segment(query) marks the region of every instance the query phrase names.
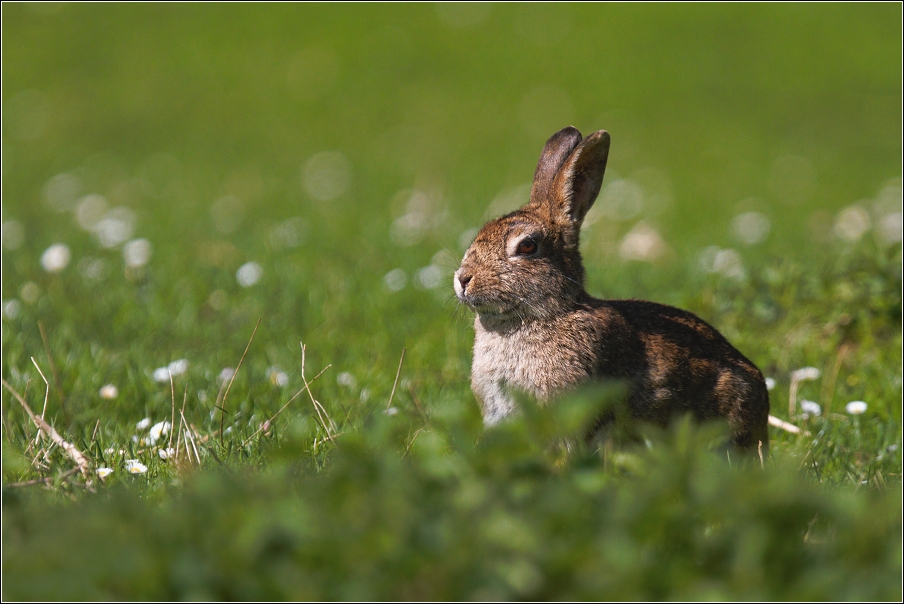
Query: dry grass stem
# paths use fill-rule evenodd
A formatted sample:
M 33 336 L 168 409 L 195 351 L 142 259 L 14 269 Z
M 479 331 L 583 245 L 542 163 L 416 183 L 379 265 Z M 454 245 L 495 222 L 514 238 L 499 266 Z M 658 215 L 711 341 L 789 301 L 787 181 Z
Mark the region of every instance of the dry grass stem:
M 414 390 L 414 386 L 409 385 L 408 391 L 416 407 L 424 420 L 425 424 L 429 424 L 429 419 Z
M 399 378 L 406 351 L 406 348 L 403 348 L 400 359 L 391 393 L 387 406 L 387 410 L 391 407 L 392 401 L 395 393 Z
M 823 390 L 821 393 L 821 398 L 825 406 L 825 414 L 831 413 L 831 407 L 834 397 L 835 387 L 840 369 L 846 357 L 853 347 L 850 343 L 845 343 L 840 346 L 830 375 L 830 379 L 823 382 Z
M 265 425 L 271 422 L 286 409 L 291 402 L 292 402 L 306 390 L 301 389 L 292 397 L 270 418 L 261 424 L 259 428 L 241 444 L 241 448 L 243 448 L 256 436 L 263 430 Z
M 242 443 L 241 448 L 245 447 L 256 435 L 263 431 L 265 426 L 275 420 L 288 406 L 292 402 L 302 394 L 306 390 L 303 388 L 290 398 L 274 415 L 264 422 L 261 425 L 255 432 Z M 308 382 L 306 382 L 306 386 L 311 383 L 317 380 L 331 365 L 328 365 L 312 379 Z
M 49 476 L 46 477 L 20 482 L 4 484 L 4 488 L 15 488 L 41 484 L 47 484 L 53 481 L 56 477 Z M 58 478 L 63 480 L 76 473 L 79 472 L 79 468 L 73 468 L 61 474 Z
M 36 452 L 34 456 L 31 460 L 30 465 L 36 468 L 41 469 L 49 469 L 49 466 L 43 461 L 39 462 L 37 457 L 41 457 L 44 454 L 45 450 L 41 449 Z
M 795 425 L 770 415 L 768 417 L 768 424 L 794 434 L 801 434 L 801 429 Z
M 41 415 L 40 416 L 43 421 L 45 417 L 47 405 L 49 397 L 49 383 L 38 365 L 33 357 L 30 357 L 32 362 L 42 378 L 45 384 L 45 395 L 44 402 Z M 41 439 L 42 433 L 40 429 L 39 429 L 35 440 L 35 444 L 39 443 Z
M 182 441 L 183 430 L 185 429 L 185 424 L 184 411 L 187 397 L 184 397 L 182 409 L 180 411 L 180 423 L 176 446 L 173 452 L 175 461 L 178 462 L 180 449 Z M 189 465 L 191 462 L 191 453 L 189 450 L 188 452 L 187 437 L 185 441 L 186 445 L 186 449 Z
M 229 383 L 223 396 L 221 403 L 221 416 L 219 430 L 219 437 L 221 448 L 223 445 L 223 425 L 225 414 L 225 402 L 232 384 L 239 370 L 248 351 L 261 322 L 262 318 L 259 318 L 246 347 L 235 370 L 230 378 Z
M 23 408 L 37 426 L 46 433 L 49 438 L 55 443 L 62 448 L 65 453 L 75 462 L 85 477 L 89 477 L 89 471 L 90 463 L 87 457 L 82 453 L 73 445 L 61 437 L 54 428 L 45 422 L 43 418 L 38 417 L 30 408 L 24 399 L 4 380 L 0 380 L 7 389 L 19 402 Z
M 168 369 L 167 371 L 171 388 L 171 418 L 168 442 L 167 447 L 171 449 L 172 443 L 172 439 L 174 423 L 175 411 L 175 405 L 174 384 L 172 374 Z
M 54 384 L 60 404 L 67 426 L 69 425 L 69 415 L 66 408 L 61 386 L 61 382 L 57 368 L 52 354 L 50 348 L 48 339 L 42 322 L 38 321 L 38 325 L 44 347 L 50 367 L 52 376 L 54 379 Z
M 193 431 L 191 425 L 185 420 L 184 413 L 180 411 L 182 422 L 186 427 L 186 433 L 187 437 L 186 442 L 190 442 L 193 452 L 194 450 L 195 457 L 199 466 L 201 465 L 201 461 L 196 445 L 194 441 Z M 191 452 L 189 451 L 189 457 Z
M 314 398 L 310 388 L 310 383 L 315 380 L 308 381 L 305 376 L 306 348 L 304 344 L 300 343 L 302 355 L 301 377 L 317 414 L 319 420 L 324 430 L 331 440 L 337 428 L 335 424 L 329 416 L 321 404 Z M 332 365 L 330 364 L 323 368 L 314 379 L 318 377 Z M 332 431 L 330 428 L 332 425 Z M 327 424 L 328 419 L 329 425 Z

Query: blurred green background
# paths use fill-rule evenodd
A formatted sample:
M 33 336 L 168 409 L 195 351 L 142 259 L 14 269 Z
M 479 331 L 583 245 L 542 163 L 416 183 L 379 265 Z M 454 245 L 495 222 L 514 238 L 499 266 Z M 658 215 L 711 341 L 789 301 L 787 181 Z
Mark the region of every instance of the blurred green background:
M 751 208 L 767 215 L 772 227 L 766 246 L 784 252 L 799 249 L 817 210 L 833 213 L 858 200 L 873 199 L 889 179 L 900 177 L 901 87 L 900 9 L 893 4 L 820 6 L 432 5 L 345 6 L 59 5 L 52 8 L 18 4 L 3 8 L 4 212 L 28 224 L 26 241 L 38 247 L 68 237 L 71 224 L 43 201 L 42 186 L 57 173 L 76 173 L 83 193 L 99 193 L 138 212 L 138 231 L 163 249 L 173 244 L 187 250 L 202 237 L 219 237 L 210 207 L 225 194 L 237 196 L 242 213 L 227 234 L 247 253 L 257 252 L 255 234 L 266 222 L 301 214 L 314 226 L 315 244 L 352 256 L 369 257 L 402 209 L 391 202 L 400 189 L 417 188 L 434 193 L 449 219 L 431 236 L 454 247 L 460 228 L 478 226 L 490 201 L 502 191 L 529 181 L 542 143 L 553 131 L 572 123 L 585 133 L 606 128 L 613 136 L 609 181 L 633 178 L 652 202 L 625 209 L 626 222 L 647 219 L 683 254 L 703 244 L 730 244 L 730 218 Z M 341 153 L 341 194 L 321 203 L 302 186 L 302 168 L 317 152 Z M 381 246 L 383 267 L 410 255 L 406 249 L 389 258 Z

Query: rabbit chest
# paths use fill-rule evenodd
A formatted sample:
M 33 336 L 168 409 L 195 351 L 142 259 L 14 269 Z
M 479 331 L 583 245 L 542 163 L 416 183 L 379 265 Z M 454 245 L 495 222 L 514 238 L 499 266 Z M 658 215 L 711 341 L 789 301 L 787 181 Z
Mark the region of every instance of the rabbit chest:
M 592 373 L 595 362 L 594 352 L 594 329 L 589 325 L 577 325 L 572 321 L 552 320 L 548 322 L 534 321 L 514 326 L 501 326 L 484 323 L 478 315 L 475 324 L 475 338 L 471 378 L 472 389 L 482 402 L 484 420 L 487 425 L 493 425 L 516 412 L 516 403 L 511 392 L 522 391 L 545 401 L 559 392 L 585 381 Z

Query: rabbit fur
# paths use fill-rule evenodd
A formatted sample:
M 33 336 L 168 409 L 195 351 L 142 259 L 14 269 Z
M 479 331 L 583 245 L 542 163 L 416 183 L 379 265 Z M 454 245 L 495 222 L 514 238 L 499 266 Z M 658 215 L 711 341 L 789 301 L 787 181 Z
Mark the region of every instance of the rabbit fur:
M 602 130 L 583 138 L 578 130 L 570 126 L 552 135 L 539 158 L 528 203 L 514 212 L 488 222 L 476 235 L 452 281 L 459 300 L 476 312 L 471 385 L 481 404 L 485 425 L 492 425 L 517 412 L 512 390 L 525 392 L 544 402 L 591 379 L 615 379 L 627 382 L 629 414 L 637 419 L 665 425 L 674 414 L 688 412 L 701 421 L 720 418 L 728 422 L 733 443 L 744 450 L 768 445 L 768 392 L 761 372 L 714 328 L 690 312 L 643 300 L 602 300 L 591 297 L 584 289 L 584 270 L 579 249 L 579 235 L 582 222 L 599 193 L 607 161 L 611 136 Z M 594 432 L 605 429 L 605 416 Z

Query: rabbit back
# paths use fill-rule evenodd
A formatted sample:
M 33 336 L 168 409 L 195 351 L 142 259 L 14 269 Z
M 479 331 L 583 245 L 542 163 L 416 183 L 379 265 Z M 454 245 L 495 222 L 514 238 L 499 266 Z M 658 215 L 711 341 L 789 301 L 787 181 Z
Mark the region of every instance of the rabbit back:
M 733 443 L 742 448 L 756 447 L 758 442 L 768 443 L 767 425 L 769 409 L 768 391 L 760 370 L 710 325 L 692 313 L 667 305 L 641 300 L 601 300 L 595 301 L 596 313 L 606 324 L 616 326 L 599 342 L 598 361 L 594 376 L 627 379 L 630 383 L 628 404 L 633 417 L 665 426 L 675 414 L 691 413 L 698 420 L 724 419 L 730 425 Z

